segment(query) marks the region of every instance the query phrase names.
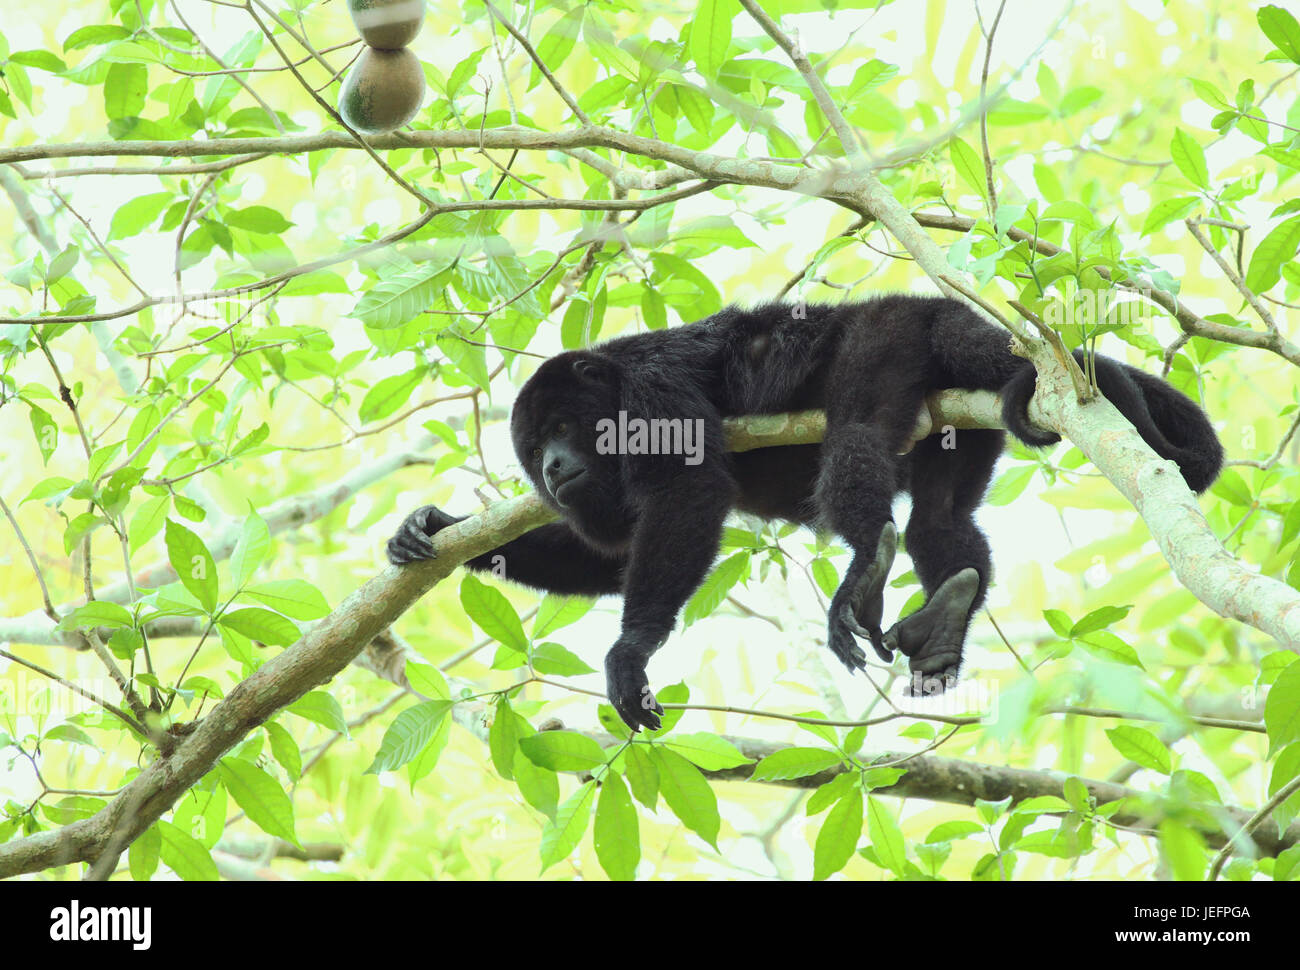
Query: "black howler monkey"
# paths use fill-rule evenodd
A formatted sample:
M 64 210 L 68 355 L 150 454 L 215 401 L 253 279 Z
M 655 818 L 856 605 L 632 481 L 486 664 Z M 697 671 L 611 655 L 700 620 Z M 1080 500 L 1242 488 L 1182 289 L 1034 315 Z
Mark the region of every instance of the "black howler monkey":
M 901 456 L 927 393 L 944 387 L 1000 391 L 1005 426 L 1023 442 L 1042 446 L 1060 439 L 1029 424 L 1026 408 L 1035 386 L 1035 370 L 1009 351 L 1008 336 L 953 299 L 891 295 L 838 305 L 731 307 L 691 325 L 628 336 L 548 359 L 521 388 L 511 416 L 515 452 L 543 499 L 564 516 L 467 563 L 484 571 L 503 555 L 506 578 L 543 591 L 624 596 L 621 634 L 605 658 L 608 698 L 629 727 L 658 728 L 662 711 L 647 685 L 646 662 L 669 636 L 681 608 L 705 578 L 719 547 L 724 518 L 733 507 L 761 516 L 826 527 L 846 540 L 854 554 L 829 610 L 829 647 L 850 670 L 866 667 L 859 635 L 886 661 L 898 650 L 909 657 L 913 693 L 941 691 L 956 678 L 970 616 L 983 600 L 991 575 L 990 548 L 973 520 L 1005 438 L 998 430 L 957 430 L 955 449 L 932 435 Z M 1097 357 L 1097 385 L 1159 455 L 1176 462 L 1190 487 L 1199 492 L 1210 486 L 1222 464 L 1223 450 L 1203 410 L 1168 384 L 1128 365 Z M 723 417 L 824 408 L 827 426 L 822 444 L 772 447 L 731 454 L 723 450 Z M 897 545 L 890 500 L 903 489 L 913 496 L 905 543 L 928 599 L 922 607 L 882 632 L 883 590 Z M 397 565 L 433 556 L 431 536 L 458 519 L 427 505 L 411 514 L 388 544 L 388 558 Z M 609 422 L 635 427 L 637 418 L 654 435 L 686 430 L 690 448 L 609 447 Z

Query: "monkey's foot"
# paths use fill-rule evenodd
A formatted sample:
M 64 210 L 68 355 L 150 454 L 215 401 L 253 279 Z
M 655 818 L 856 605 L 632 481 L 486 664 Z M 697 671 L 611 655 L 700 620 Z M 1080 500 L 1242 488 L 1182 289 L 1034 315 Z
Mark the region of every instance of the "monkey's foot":
M 890 650 L 897 649 L 908 656 L 912 679 L 905 692 L 910 696 L 927 696 L 941 693 L 955 684 L 972 606 L 979 592 L 980 578 L 977 570 L 968 566 L 947 579 L 929 598 L 922 608 L 897 622 L 883 637 L 884 646 Z
M 860 567 L 857 554 L 842 584 L 833 598 L 829 612 L 828 644 L 833 653 L 846 665 L 850 672 L 865 668 L 866 656 L 854 637 L 868 638 L 879 657 L 888 662 L 893 656 L 882 641 L 883 590 L 897 549 L 897 532 L 893 522 L 887 522 L 882 530 L 873 561 L 865 567 Z

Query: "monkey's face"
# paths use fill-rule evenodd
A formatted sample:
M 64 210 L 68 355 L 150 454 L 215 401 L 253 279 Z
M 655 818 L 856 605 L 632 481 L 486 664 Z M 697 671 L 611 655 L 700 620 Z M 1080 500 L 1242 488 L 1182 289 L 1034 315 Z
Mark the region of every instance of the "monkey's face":
M 631 525 L 623 498 L 621 455 L 601 453 L 598 426 L 603 419 L 617 420 L 619 404 L 617 372 L 611 361 L 590 352 L 569 352 L 547 361 L 523 386 L 512 410 L 511 431 L 517 457 L 544 501 L 561 513 L 578 532 L 599 546 L 617 546 L 626 541 Z

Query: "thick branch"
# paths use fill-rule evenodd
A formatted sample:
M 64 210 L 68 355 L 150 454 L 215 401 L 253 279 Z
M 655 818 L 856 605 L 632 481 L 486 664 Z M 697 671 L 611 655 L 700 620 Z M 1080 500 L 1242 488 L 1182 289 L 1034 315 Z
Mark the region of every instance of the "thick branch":
M 336 675 L 377 635 L 461 563 L 550 520 L 554 515 L 532 494 L 500 503 L 440 533 L 435 541 L 442 555 L 438 560 L 400 569 L 391 566 L 357 590 L 314 629 L 235 687 L 168 756 L 156 759 L 105 808 L 92 817 L 56 830 L 0 845 L 0 878 L 72 863 L 96 860 L 121 822 L 129 844 L 163 814 L 233 746 L 284 707 Z

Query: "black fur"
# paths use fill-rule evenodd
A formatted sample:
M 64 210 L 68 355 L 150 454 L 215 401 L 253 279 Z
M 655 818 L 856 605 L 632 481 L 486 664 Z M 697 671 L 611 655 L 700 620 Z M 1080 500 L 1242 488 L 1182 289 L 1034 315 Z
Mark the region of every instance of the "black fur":
M 840 305 L 732 307 L 690 326 L 619 338 L 589 350 L 566 352 L 546 361 L 521 389 L 511 417 L 516 452 L 542 498 L 564 516 L 564 522 L 544 526 L 466 564 L 481 571 L 503 562 L 507 578 L 544 591 L 625 596 L 621 636 L 606 657 L 608 697 L 631 727 L 657 728 L 662 710 L 648 689 L 646 662 L 670 634 L 680 609 L 704 579 L 717 552 L 724 518 L 731 508 L 831 529 L 845 539 L 855 553 L 829 611 L 829 647 L 852 670 L 866 666 L 857 637 L 865 637 L 886 661 L 898 649 L 909 657 L 914 692 L 942 691 L 959 669 L 969 618 L 984 598 L 991 574 L 990 548 L 973 519 L 1003 445 L 1002 431 L 958 430 L 953 449 L 932 435 L 901 457 L 927 392 L 947 387 L 1001 391 L 1005 424 L 1023 442 L 1044 446 L 1060 439 L 1029 424 L 1026 407 L 1035 387 L 1033 367 L 1009 352 L 1007 335 L 953 300 L 895 295 Z M 1215 479 L 1223 451 L 1202 409 L 1169 385 L 1128 365 L 1097 358 L 1098 385 L 1158 454 L 1177 463 L 1190 487 L 1201 492 Z M 605 455 L 596 450 L 598 420 L 628 418 L 700 419 L 703 428 L 702 461 L 688 465 L 682 455 Z M 724 452 L 723 417 L 824 407 L 828 422 L 823 444 Z M 922 608 L 882 633 L 882 592 L 895 549 L 891 499 L 902 489 L 913 495 L 906 545 L 928 599 Z M 413 512 L 388 545 L 389 559 L 398 564 L 432 556 L 429 536 L 456 520 L 430 505 Z

